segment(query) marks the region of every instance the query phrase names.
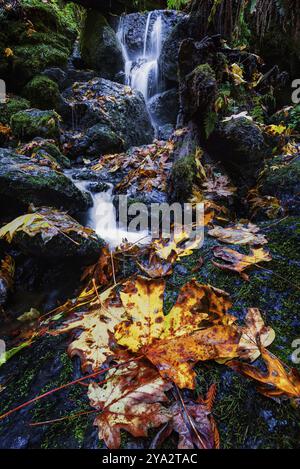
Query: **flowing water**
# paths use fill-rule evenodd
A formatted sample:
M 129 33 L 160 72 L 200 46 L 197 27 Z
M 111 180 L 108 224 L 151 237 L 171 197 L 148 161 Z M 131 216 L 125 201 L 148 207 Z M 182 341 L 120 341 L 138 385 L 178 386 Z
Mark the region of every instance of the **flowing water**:
M 122 48 L 125 65 L 125 83 L 143 94 L 146 104 L 150 98 L 160 91 L 161 87 L 161 83 L 159 71 L 159 59 L 162 47 L 164 34 L 164 25 L 161 12 L 157 11 L 152 11 L 147 16 L 145 27 L 141 39 L 142 47 L 137 53 L 132 54 L 127 43 L 126 34 L 126 23 L 128 19 L 128 15 L 123 15 L 120 20 L 117 32 Z M 145 231 L 135 232 L 131 232 L 127 231 L 127 227 L 118 226 L 116 211 L 113 201 L 113 186 L 111 186 L 108 191 L 95 194 L 91 194 L 94 203 L 88 214 L 87 224 L 96 231 L 97 234 L 107 242 L 111 249 L 115 248 L 122 243 L 125 239 L 132 243 L 139 243 L 143 244 L 149 242 L 149 232 Z M 77 186 L 83 190 L 87 190 L 87 183 L 74 180 Z
M 143 94 L 146 102 L 160 90 L 161 82 L 159 72 L 159 59 L 162 47 L 163 37 L 163 23 L 161 13 L 156 11 L 148 12 L 144 33 L 142 40 L 142 49 L 133 55 L 130 51 L 126 39 L 125 27 L 128 16 L 122 16 L 119 23 L 117 34 L 121 44 L 125 63 L 125 80 L 126 84 L 139 91 Z

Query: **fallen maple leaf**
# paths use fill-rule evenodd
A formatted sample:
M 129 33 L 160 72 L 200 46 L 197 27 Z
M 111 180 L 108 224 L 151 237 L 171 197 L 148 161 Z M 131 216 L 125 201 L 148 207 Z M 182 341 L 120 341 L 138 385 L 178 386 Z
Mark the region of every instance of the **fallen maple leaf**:
M 170 417 L 170 412 L 160 403 L 168 400 L 165 393 L 173 385 L 165 382 L 154 368 L 143 362 L 133 362 L 127 365 L 126 369 L 118 369 L 109 371 L 106 376 L 107 383 L 101 387 L 94 382 L 89 385 L 88 395 L 91 405 L 100 411 L 93 424 L 98 427 L 100 440 L 104 440 L 109 449 L 115 449 L 120 447 L 121 439 L 120 430 L 122 429 L 127 431 L 136 437 L 142 437 L 147 436 L 148 429 L 157 427 L 169 421 Z
M 209 286 L 199 284 L 195 281 L 191 281 L 183 287 L 173 308 L 166 317 L 163 313 L 163 295 L 165 287 L 165 281 L 139 277 L 134 281 L 126 282 L 124 290 L 119 293 L 128 318 L 115 327 L 115 337 L 118 343 L 134 352 L 142 352 L 160 371 L 162 376 L 172 380 L 180 387 L 194 388 L 195 373 L 192 368 L 196 361 L 220 358 L 224 359 L 236 357 L 240 336 L 235 327 L 229 327 L 235 321 L 234 317 L 226 313 L 231 304 L 226 293 Z
M 154 339 L 159 338 L 162 333 L 164 326 L 163 301 L 163 295 L 165 287 L 165 282 L 161 279 L 149 279 L 139 276 L 136 280 L 128 281 L 120 293 L 121 300 L 126 312 L 128 319 L 120 324 L 116 327 L 115 336 L 119 344 L 128 347 L 131 351 L 136 352 L 141 349 L 147 347 L 152 343 Z
M 267 367 L 267 371 L 265 373 L 258 368 L 252 365 L 234 360 L 227 363 L 229 367 L 245 376 L 253 379 L 259 383 L 257 390 L 264 395 L 271 398 L 291 398 L 299 400 L 300 396 L 300 374 L 295 368 L 288 369 L 279 359 L 264 348 L 261 348 L 261 355 Z
M 212 449 L 215 447 L 214 432 L 209 416 L 211 412 L 205 405 L 197 402 L 191 401 L 184 403 L 184 407 L 180 402 L 175 402 L 169 409 L 172 414 L 172 430 L 179 434 L 179 439 L 177 449 L 194 449 L 195 447 L 199 449 Z
M 214 265 L 223 270 L 228 270 L 236 272 L 240 274 L 243 279 L 249 280 L 249 276 L 243 271 L 250 268 L 261 262 L 270 262 L 272 258 L 269 252 L 264 250 L 262 247 L 258 248 L 252 248 L 249 255 L 243 254 L 239 252 L 229 248 L 218 246 L 212 249 L 214 256 L 223 260 L 226 261 L 226 264 L 221 264 L 217 262 L 213 261 L 212 262 Z
M 82 313 L 77 313 L 66 322 L 58 329 L 54 331 L 49 331 L 52 336 L 79 329 L 83 330 L 76 339 L 69 344 L 68 353 L 72 358 L 75 354 L 81 358 L 82 371 L 87 371 L 90 367 L 95 371 L 99 369 L 106 361 L 110 357 L 114 356 L 114 352 L 111 349 L 109 344 L 110 340 L 110 334 L 112 334 L 116 325 L 122 321 L 125 311 L 114 291 L 112 287 L 98 296 L 102 304 L 96 304 L 90 311 Z
M 14 54 L 13 50 L 10 48 L 5 48 L 4 51 L 4 56 L 7 57 L 12 57 Z
M 269 326 L 265 325 L 260 312 L 258 308 L 249 308 L 247 314 L 245 318 L 245 326 L 241 327 L 242 335 L 239 344 L 239 356 L 252 362 L 258 358 L 260 354 L 260 346 L 267 347 L 274 341 L 275 337 L 275 331 Z
M 249 223 L 248 225 L 238 224 L 234 226 L 225 228 L 218 226 L 208 231 L 209 235 L 217 238 L 219 241 L 230 244 L 236 244 L 243 245 L 247 244 L 254 245 L 262 245 L 267 243 L 267 240 L 264 235 L 258 233 L 259 229 L 255 224 Z

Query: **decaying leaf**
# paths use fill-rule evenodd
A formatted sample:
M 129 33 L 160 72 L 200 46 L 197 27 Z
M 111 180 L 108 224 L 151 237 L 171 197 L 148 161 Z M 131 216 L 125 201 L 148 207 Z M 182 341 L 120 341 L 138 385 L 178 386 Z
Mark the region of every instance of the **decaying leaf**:
M 151 278 L 159 278 L 167 276 L 171 274 L 173 267 L 173 263 L 177 257 L 176 253 L 174 251 L 174 256 L 170 256 L 169 261 L 163 261 L 152 251 L 150 251 L 149 260 L 148 262 L 136 262 L 138 267 Z
M 180 402 L 176 402 L 170 407 L 170 411 L 172 414 L 172 430 L 179 434 L 178 449 L 194 449 L 195 447 L 199 449 L 212 449 L 215 447 L 214 434 L 213 428 L 209 417 L 210 411 L 205 405 L 195 402 L 190 401 L 184 404 L 184 409 Z
M 97 286 L 104 286 L 109 284 L 113 277 L 114 273 L 116 273 L 118 269 L 118 265 L 116 261 L 112 257 L 110 252 L 105 245 L 101 250 L 98 262 L 86 268 L 82 274 L 81 281 L 87 281 L 87 287 L 92 288 L 94 281 Z M 113 267 L 112 262 L 115 262 Z
M 13 284 L 14 277 L 15 271 L 15 263 L 13 257 L 9 255 L 7 255 L 1 260 L 0 269 L 0 279 L 4 279 L 3 280 L 6 284 L 8 289 L 12 288 Z
M 249 308 L 245 320 L 245 326 L 241 327 L 242 335 L 239 344 L 239 356 L 252 362 L 258 358 L 260 354 L 260 346 L 267 347 L 274 341 L 275 337 L 275 332 L 270 326 L 266 326 L 263 320 L 259 309 L 255 308 Z
M 140 276 L 134 281 L 128 282 L 125 286 L 125 292 L 119 293 L 128 318 L 115 327 L 115 338 L 119 344 L 125 346 L 132 351 L 144 353 L 151 362 L 157 366 L 163 376 L 173 380 L 180 387 L 194 388 L 194 382 L 195 374 L 192 369 L 193 365 L 198 361 L 219 358 L 228 358 L 237 356 L 236 352 L 239 340 L 239 334 L 227 324 L 232 324 L 235 318 L 225 313 L 230 306 L 230 302 L 225 292 L 209 286 L 201 285 L 194 281 L 190 282 L 182 289 L 175 305 L 167 316 L 163 316 L 163 296 L 165 285 L 163 280 L 146 279 Z M 219 326 L 208 327 L 215 324 L 222 324 Z M 202 327 L 207 329 L 197 330 Z
M 255 224 L 249 223 L 248 225 L 238 224 L 234 226 L 224 228 L 220 226 L 217 226 L 207 232 L 209 235 L 217 238 L 219 241 L 230 244 L 243 245 L 249 244 L 252 245 L 263 245 L 267 243 L 267 240 L 263 234 L 259 234 L 259 229 Z
M 147 436 L 148 430 L 159 426 L 167 422 L 170 418 L 170 414 L 166 408 L 162 406 L 161 402 L 168 402 L 165 393 L 172 386 L 162 379 L 154 368 L 143 362 L 132 362 L 127 365 L 125 369 L 120 368 L 115 371 L 109 371 L 106 376 L 108 382 L 101 387 L 96 382 L 89 385 L 88 395 L 91 405 L 100 411 L 93 424 L 98 427 L 100 440 L 104 440 L 109 449 L 114 449 L 119 448 L 121 441 L 120 429 L 127 431 L 136 437 L 143 437 Z
M 249 191 L 247 195 L 247 201 L 250 205 L 250 209 L 251 217 L 255 216 L 261 211 L 267 215 L 271 219 L 277 218 L 281 211 L 283 210 L 280 201 L 276 197 L 264 195 L 264 196 L 260 195 L 258 188 L 254 188 Z
M 83 371 L 87 371 L 91 367 L 94 371 L 99 369 L 105 362 L 110 357 L 114 356 L 114 352 L 110 348 L 109 344 L 110 336 L 113 332 L 116 325 L 122 321 L 125 311 L 117 296 L 115 294 L 112 287 L 99 295 L 101 304 L 98 303 L 87 312 L 74 314 L 61 328 L 51 332 L 52 336 L 78 329 L 82 331 L 76 339 L 69 344 L 68 352 L 71 357 L 75 355 L 80 357 Z
M 249 280 L 249 277 L 244 271 L 252 267 L 261 262 L 268 262 L 272 260 L 272 258 L 269 252 L 264 250 L 265 249 L 261 247 L 255 248 L 250 248 L 250 255 L 243 254 L 239 252 L 229 248 L 217 246 L 213 250 L 214 256 L 221 259 L 227 263 L 225 264 L 221 264 L 217 262 L 212 261 L 214 265 L 223 270 L 228 270 L 236 272 L 241 275 L 244 280 Z
M 148 279 L 143 277 L 139 277 L 134 281 L 128 281 L 120 293 L 121 300 L 126 312 L 128 319 L 117 326 L 115 336 L 119 344 L 128 347 L 131 351 L 136 352 L 141 349 L 146 348 L 156 339 L 161 336 L 164 326 L 163 301 L 163 295 L 165 287 L 165 282 L 161 279 Z
M 234 360 L 227 363 L 231 368 L 247 377 L 254 379 L 258 384 L 257 390 L 264 395 L 271 398 L 291 398 L 299 400 L 300 396 L 300 373 L 295 369 L 289 369 L 276 357 L 264 348 L 261 348 L 261 355 L 267 368 L 266 372 L 260 371 L 262 370 L 252 365 Z
M 84 238 L 95 234 L 93 230 L 82 226 L 72 218 L 64 212 L 62 212 L 46 207 L 41 207 L 33 212 L 20 216 L 0 229 L 0 239 L 4 238 L 7 242 L 11 243 L 16 233 L 23 232 L 32 237 L 41 234 L 43 240 L 48 241 L 55 236 L 59 234 L 67 235 L 70 233 L 74 232 Z

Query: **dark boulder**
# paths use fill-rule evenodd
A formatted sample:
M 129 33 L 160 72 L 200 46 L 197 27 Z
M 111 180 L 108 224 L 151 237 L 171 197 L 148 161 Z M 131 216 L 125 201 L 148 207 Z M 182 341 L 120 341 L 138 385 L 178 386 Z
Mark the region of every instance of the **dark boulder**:
M 28 110 L 20 111 L 13 115 L 11 119 L 11 126 L 13 135 L 22 141 L 28 141 L 36 137 L 40 137 L 58 140 L 60 139 L 60 134 L 59 115 L 54 111 L 34 109 L 26 109 Z
M 96 78 L 88 82 L 81 82 L 70 88 L 63 93 L 63 104 L 60 111 L 66 123 L 73 127 L 75 122 L 75 127 L 82 132 L 82 140 L 77 143 L 87 149 L 90 144 L 95 152 L 95 156 L 106 151 L 114 151 L 121 141 L 122 150 L 134 146 L 152 142 L 154 134 L 150 119 L 143 96 L 140 92 L 135 91 L 128 87 L 105 79 Z M 84 134 L 90 129 L 88 136 Z
M 68 177 L 46 166 L 40 166 L 27 157 L 15 154 L 10 150 L 4 149 L 0 149 L 0 192 L 1 206 L 10 205 L 13 209 L 17 204 L 19 209 L 25 208 L 32 203 L 37 206 L 40 205 L 47 205 L 65 209 L 73 213 L 86 210 L 92 203 L 89 194 L 80 191 Z
M 64 212 L 57 211 L 47 207 L 42 207 L 37 209 L 37 213 L 43 216 L 45 227 L 37 228 L 36 233 L 29 234 L 22 230 L 16 232 L 13 237 L 12 242 L 23 254 L 44 259 L 57 259 L 78 258 L 83 259 L 87 263 L 92 263 L 98 260 L 101 248 L 105 243 L 100 239 L 92 229 L 84 227 Z
M 221 122 L 211 136 L 208 142 L 208 146 L 214 159 L 222 162 L 224 166 L 234 181 L 245 187 L 250 187 L 254 185 L 260 168 L 261 168 L 265 157 L 269 155 L 269 149 L 266 144 L 262 133 L 259 127 L 254 122 L 243 117 L 238 118 L 233 118 L 225 122 Z
M 80 44 L 81 56 L 84 63 L 87 68 L 94 69 L 101 77 L 113 80 L 118 73 L 124 67 L 124 62 L 121 45 L 114 30 L 109 25 L 105 17 L 101 14 L 92 10 L 89 10 L 86 15 L 81 33 Z
M 162 126 L 166 124 L 171 124 L 175 125 L 177 120 L 177 116 L 179 111 L 179 102 L 178 89 L 174 88 L 161 93 L 156 95 L 151 98 L 148 102 L 148 108 L 150 113 L 154 120 L 158 125 Z

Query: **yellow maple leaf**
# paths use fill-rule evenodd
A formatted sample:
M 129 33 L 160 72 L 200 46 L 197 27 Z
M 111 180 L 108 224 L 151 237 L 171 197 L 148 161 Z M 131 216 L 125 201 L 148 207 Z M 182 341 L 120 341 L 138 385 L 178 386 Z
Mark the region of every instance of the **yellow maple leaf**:
M 5 57 L 10 57 L 14 55 L 14 53 L 12 49 L 10 48 L 6 48 L 5 47 L 4 52 Z

